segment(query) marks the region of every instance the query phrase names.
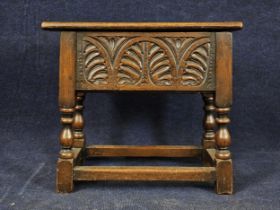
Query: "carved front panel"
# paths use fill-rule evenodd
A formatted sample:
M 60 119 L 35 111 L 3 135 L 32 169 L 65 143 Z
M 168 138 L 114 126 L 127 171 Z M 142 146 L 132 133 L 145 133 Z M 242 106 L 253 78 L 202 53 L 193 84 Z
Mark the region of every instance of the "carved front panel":
M 76 87 L 81 90 L 187 90 L 191 91 L 202 90 L 214 90 L 215 84 L 214 68 L 215 54 L 215 37 L 213 33 L 195 32 L 168 32 L 148 33 L 126 32 L 80 32 L 77 38 L 77 52 L 78 54 Z

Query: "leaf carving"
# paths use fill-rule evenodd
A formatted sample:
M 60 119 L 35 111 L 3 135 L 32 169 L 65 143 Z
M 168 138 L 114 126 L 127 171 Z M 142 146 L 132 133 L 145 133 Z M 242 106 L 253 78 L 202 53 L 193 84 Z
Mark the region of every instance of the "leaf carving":
M 181 83 L 184 85 L 193 86 L 197 86 L 203 83 L 204 80 L 207 76 L 208 68 L 209 64 L 210 44 L 209 42 L 198 46 L 193 50 L 192 51 L 186 60 L 184 60 L 184 64 L 183 68 L 182 79 Z
M 107 51 L 111 58 L 113 60 L 116 54 L 116 52 L 123 43 L 125 43 L 125 40 L 126 42 L 128 38 L 126 37 L 104 37 L 100 36 L 102 37 L 98 37 L 98 41 L 101 42 L 104 47 Z
M 120 86 L 125 89 L 124 85 L 143 86 L 154 88 L 157 86 L 186 86 L 186 88 L 198 86 L 202 88 L 209 87 L 213 88 L 213 58 L 215 58 L 215 40 L 207 34 L 200 35 L 192 34 L 188 36 L 165 36 L 154 37 L 142 35 L 138 36 L 121 36 L 118 32 L 116 36 L 109 36 L 106 34 L 101 36 L 97 36 L 93 34 L 89 35 L 83 37 L 80 47 L 79 56 L 80 73 L 78 75 L 79 79 L 96 86 L 97 85 L 105 85 L 100 88 L 107 88 L 107 85 L 113 88 Z
M 127 84 L 131 85 L 140 82 L 142 75 L 143 61 L 144 57 L 143 52 L 143 43 L 135 43 L 128 48 L 122 56 L 120 63 L 120 65 L 118 71 L 118 84 L 122 85 Z
M 106 65 L 105 64 L 105 60 L 104 56 L 98 47 L 93 43 L 89 41 L 85 41 L 85 45 L 83 54 L 84 54 L 85 75 L 86 79 L 91 83 L 98 85 L 101 84 L 106 84 L 108 83 L 107 78 L 108 80 L 108 70 Z
M 149 43 L 150 49 L 149 47 L 148 58 L 148 62 L 151 80 L 157 85 L 171 85 L 172 83 L 171 65 L 168 57 L 163 49 L 156 44 L 154 43 Z
M 192 43 L 194 40 L 194 38 L 192 37 L 184 37 L 168 38 L 168 37 L 163 39 L 170 47 L 174 51 L 174 55 L 176 56 L 177 61 L 179 61 L 180 60 L 182 55 Z

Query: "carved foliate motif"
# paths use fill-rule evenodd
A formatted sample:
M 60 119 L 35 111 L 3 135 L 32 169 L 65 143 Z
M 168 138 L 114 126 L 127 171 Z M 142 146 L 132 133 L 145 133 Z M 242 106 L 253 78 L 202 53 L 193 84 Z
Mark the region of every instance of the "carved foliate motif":
M 118 84 L 123 85 L 145 84 L 150 83 L 156 85 L 172 85 L 171 65 L 170 61 L 166 53 L 160 46 L 155 43 L 144 41 L 133 43 L 133 44 L 126 49 L 120 57 L 120 61 L 117 66 L 118 78 Z
M 206 44 L 200 46 L 194 49 L 186 59 L 184 59 L 182 79 L 182 84 L 184 85 L 188 85 L 192 86 L 201 84 L 204 80 L 206 76 L 208 69 L 209 64 L 208 63 L 210 51 L 210 43 L 206 43 Z
M 214 88 L 213 65 L 215 57 L 215 41 L 213 34 L 209 34 L 201 36 L 193 36 L 173 37 L 160 36 L 130 35 L 122 34 L 115 35 L 105 34 L 99 35 L 91 33 L 81 33 L 78 37 L 78 68 L 77 76 L 79 89 L 103 89 L 116 89 L 129 86 L 138 87 L 151 87 L 155 89 L 164 87 L 171 88 L 175 86 L 184 89 L 208 89 L 210 90 Z
M 118 84 L 122 84 L 120 85 L 127 84 L 138 84 L 143 76 L 143 64 L 144 60 L 143 47 L 143 43 L 135 43 L 127 49 L 125 51 L 122 56 L 117 70 Z
M 108 68 L 106 65 L 104 53 L 93 43 L 89 43 L 85 45 L 83 55 L 84 53 L 84 67 L 85 65 L 84 75 L 86 80 L 93 84 L 99 85 L 100 84 L 106 84 L 108 83 L 107 78 L 108 80 Z

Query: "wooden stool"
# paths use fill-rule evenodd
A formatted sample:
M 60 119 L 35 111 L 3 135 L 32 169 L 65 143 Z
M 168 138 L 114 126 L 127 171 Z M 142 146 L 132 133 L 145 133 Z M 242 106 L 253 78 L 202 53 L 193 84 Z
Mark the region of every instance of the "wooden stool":
M 118 22 L 42 22 L 42 29 L 61 31 L 60 50 L 59 101 L 61 116 L 62 129 L 60 137 L 61 150 L 57 165 L 57 177 L 56 184 L 58 192 L 71 192 L 73 188 L 73 181 L 121 180 L 134 181 L 182 181 L 205 182 L 216 182 L 216 190 L 218 194 L 233 194 L 233 176 L 231 155 L 229 148 L 231 141 L 230 135 L 227 127 L 230 121 L 228 114 L 232 103 L 232 31 L 243 28 L 242 22 L 176 22 L 170 23 Z M 188 91 L 201 93 L 205 104 L 204 130 L 202 146 L 129 146 L 97 145 L 85 146 L 83 110 L 83 100 L 87 91 Z M 83 159 L 89 157 L 198 157 L 202 157 L 203 167 L 166 167 L 144 166 L 82 166 Z

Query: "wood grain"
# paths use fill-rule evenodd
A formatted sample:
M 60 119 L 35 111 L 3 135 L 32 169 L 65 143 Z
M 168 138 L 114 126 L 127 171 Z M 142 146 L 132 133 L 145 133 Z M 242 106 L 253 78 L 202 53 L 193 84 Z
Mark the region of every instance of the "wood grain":
M 233 194 L 233 175 L 232 160 L 221 160 L 217 159 L 216 162 L 217 177 L 216 186 L 216 190 L 217 194 Z
M 61 114 L 61 122 L 63 126 L 60 137 L 61 149 L 57 165 L 57 173 L 56 186 L 58 192 L 71 192 L 73 188 L 73 181 L 108 181 L 177 181 L 216 182 L 216 190 L 218 194 L 233 194 L 233 173 L 231 155 L 229 148 L 231 140 L 229 131 L 227 127 L 230 120 L 228 115 L 232 101 L 232 31 L 242 29 L 243 22 L 43 22 L 41 26 L 46 30 L 61 31 L 60 48 L 59 103 Z M 146 146 L 124 145 L 92 145 L 85 148 L 85 140 L 83 131 L 84 119 L 82 114 L 83 106 L 82 102 L 85 91 L 171 91 L 202 92 L 205 104 L 204 131 L 202 147 L 194 146 L 158 145 Z M 149 166 L 81 166 L 85 156 L 90 157 L 198 157 L 202 159 L 204 167 L 171 167 Z M 216 114 L 216 124 L 214 119 Z
M 86 151 L 87 157 L 195 157 L 200 156 L 202 152 L 202 148 L 197 146 L 186 146 L 164 145 L 144 146 L 122 145 L 94 145 L 86 147 Z
M 214 181 L 216 177 L 216 169 L 213 167 L 170 167 L 140 166 L 76 166 L 74 169 L 74 180 L 79 181 L 95 181 L 99 180 L 108 181 L 117 181 L 121 180 L 132 181 L 186 181 L 207 182 Z
M 175 91 L 182 90 L 186 91 L 211 90 L 215 90 L 215 74 L 214 70 L 215 60 L 215 34 L 207 32 L 163 32 L 159 33 L 145 32 L 78 32 L 77 37 L 78 55 L 76 88 L 80 90 L 168 90 Z
M 63 159 L 59 158 L 57 163 L 56 174 L 56 191 L 62 193 L 68 193 L 73 191 L 73 159 Z
M 61 32 L 60 45 L 60 64 L 59 69 L 60 67 L 59 76 L 59 106 L 63 108 L 73 108 L 75 105 L 75 83 L 76 61 L 76 32 Z
M 233 22 L 50 22 L 46 21 L 41 24 L 42 29 L 49 30 L 60 30 L 58 31 L 67 30 L 73 30 L 78 31 L 83 30 L 100 31 L 98 30 L 105 31 L 119 31 L 117 30 L 126 31 L 230 31 L 239 30 L 243 27 L 243 23 L 239 21 Z
M 219 32 L 216 35 L 216 88 L 216 95 L 215 100 L 216 106 L 220 107 L 221 108 L 226 107 L 230 107 L 232 103 L 232 34 L 228 32 Z

